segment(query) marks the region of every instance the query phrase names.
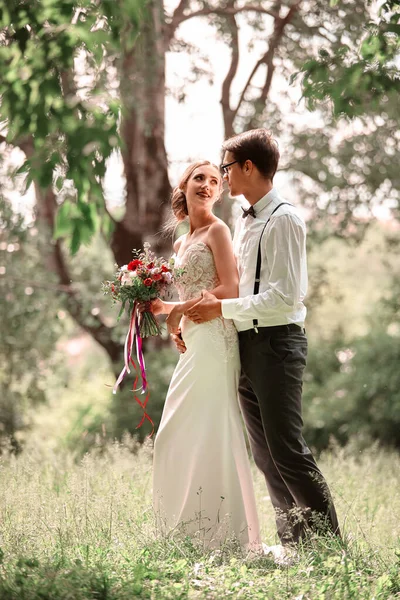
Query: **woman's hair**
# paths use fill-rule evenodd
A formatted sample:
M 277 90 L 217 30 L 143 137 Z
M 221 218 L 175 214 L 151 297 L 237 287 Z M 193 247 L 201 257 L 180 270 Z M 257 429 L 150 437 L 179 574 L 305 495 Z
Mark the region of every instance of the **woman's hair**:
M 202 166 L 213 166 L 219 173 L 219 169 L 216 165 L 209 161 L 198 161 L 188 166 L 182 175 L 177 186 L 173 190 L 171 196 L 171 206 L 172 214 L 163 227 L 163 231 L 165 235 L 173 234 L 178 224 L 186 219 L 188 215 L 188 211 L 185 191 L 184 190 L 191 176 L 196 169 Z M 222 191 L 222 177 L 220 177 L 220 186 Z
M 277 169 L 280 156 L 277 141 L 273 139 L 271 134 L 265 127 L 244 132 L 230 138 L 223 143 L 223 150 L 230 152 L 237 161 L 243 166 L 246 160 L 251 160 L 263 176 L 272 181 Z

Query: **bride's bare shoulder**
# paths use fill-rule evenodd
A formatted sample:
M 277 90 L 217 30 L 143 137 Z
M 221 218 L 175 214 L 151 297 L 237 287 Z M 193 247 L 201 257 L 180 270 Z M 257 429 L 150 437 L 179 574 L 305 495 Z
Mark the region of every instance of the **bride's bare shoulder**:
M 218 219 L 210 226 L 209 231 L 209 236 L 213 238 L 222 236 L 226 237 L 227 233 L 230 237 L 230 230 L 228 226 L 225 222 L 220 219 Z

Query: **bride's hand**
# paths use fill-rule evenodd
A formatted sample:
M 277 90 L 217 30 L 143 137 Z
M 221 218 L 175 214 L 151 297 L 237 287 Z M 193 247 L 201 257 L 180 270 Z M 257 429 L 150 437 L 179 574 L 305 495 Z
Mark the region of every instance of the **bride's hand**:
M 172 310 L 166 320 L 168 331 L 171 334 L 177 334 L 179 331 L 179 327 L 182 316 L 182 311 L 181 307 L 177 304 Z
M 150 310 L 156 317 L 156 315 L 165 314 L 167 311 L 164 303 L 161 299 L 157 298 L 148 303 L 141 303 L 139 306 L 139 311 L 142 312 L 146 310 Z

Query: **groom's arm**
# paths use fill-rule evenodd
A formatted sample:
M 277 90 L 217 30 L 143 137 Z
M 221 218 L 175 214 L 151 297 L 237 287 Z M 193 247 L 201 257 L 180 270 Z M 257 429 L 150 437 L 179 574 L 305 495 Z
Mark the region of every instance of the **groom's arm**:
M 222 316 L 227 319 L 233 319 L 238 322 L 253 319 L 262 319 L 265 315 L 291 313 L 298 302 L 302 300 L 306 290 L 302 290 L 301 276 L 303 263 L 305 259 L 305 247 L 306 233 L 304 223 L 294 215 L 288 214 L 276 218 L 271 223 L 263 248 L 263 259 L 268 261 L 270 275 L 267 289 L 259 294 L 244 297 L 219 300 L 207 292 L 203 293 L 203 299 L 185 314 L 196 323 L 208 321 L 218 316 Z
M 265 235 L 262 259 L 268 261 L 269 275 L 267 289 L 260 293 L 246 296 L 242 298 L 223 300 L 221 305 L 222 315 L 228 319 L 234 319 L 239 322 L 251 319 L 262 319 L 265 315 L 290 313 L 303 298 L 306 292 L 302 278 L 302 270 L 304 270 L 306 233 L 304 224 L 296 215 L 286 214 L 274 219 Z
M 213 294 L 205 290 L 204 289 L 201 300 L 190 309 L 185 314 L 189 319 L 198 324 L 212 320 L 222 315 L 222 300 L 218 298 Z

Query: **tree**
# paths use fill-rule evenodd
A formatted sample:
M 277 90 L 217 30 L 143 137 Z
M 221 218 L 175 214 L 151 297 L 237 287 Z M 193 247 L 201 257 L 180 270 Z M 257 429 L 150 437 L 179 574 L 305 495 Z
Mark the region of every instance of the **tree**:
M 15 214 L 9 201 L 0 196 L 0 229 L 1 233 L 0 254 L 0 316 L 1 324 L 0 363 L 0 444 L 10 438 L 15 449 L 19 448 L 21 439 L 19 434 L 29 425 L 25 419 L 26 407 L 38 405 L 45 400 L 45 384 L 48 371 L 55 366 L 55 347 L 64 325 L 59 318 L 59 306 L 56 298 L 51 292 L 60 287 L 55 276 L 46 272 L 44 257 L 47 253 L 47 244 L 33 224 L 27 226 L 22 216 Z M 32 271 L 42 283 L 36 288 L 32 288 Z M 5 277 L 10 273 L 12 277 Z
M 382 444 L 400 447 L 399 427 L 400 423 L 400 395 L 399 391 L 400 379 L 398 365 L 400 354 L 400 334 L 398 296 L 399 278 L 392 288 L 387 290 L 388 301 L 382 299 L 375 304 L 370 320 L 370 328 L 366 335 L 347 340 L 343 332 L 337 332 L 331 339 L 313 347 L 309 357 L 306 386 L 304 399 L 305 409 L 305 434 L 310 443 L 320 449 L 327 447 L 332 436 L 342 444 L 346 443 L 354 436 L 363 436 L 365 440 L 378 440 Z
M 97 231 L 109 236 L 111 250 L 117 263 L 124 264 L 147 237 L 159 250 L 163 248 L 157 234 L 164 219 L 170 187 L 164 143 L 165 54 L 177 50 L 191 52 L 196 65 L 197 51 L 179 34 L 184 23 L 192 19 L 203 19 L 230 48 L 230 62 L 219 94 L 226 136 L 253 127 L 266 124 L 284 140 L 286 147 L 282 168 L 289 173 L 301 199 L 315 216 L 332 216 L 335 233 L 352 236 L 355 211 L 361 204 L 368 209 L 375 194 L 384 183 L 398 180 L 398 173 L 388 162 L 388 148 L 397 149 L 393 144 L 393 120 L 376 127 L 377 145 L 361 134 L 341 145 L 334 142 L 337 125 L 326 112 L 320 115 L 323 125 L 301 125 L 294 117 L 300 113 L 295 95 L 291 96 L 288 84 L 289 77 L 326 45 L 335 54 L 346 34 L 349 47 L 357 47 L 360 38 L 359 23 L 366 20 L 369 13 L 363 0 L 353 0 L 344 6 L 327 6 L 323 0 L 300 0 L 281 2 L 270 0 L 240 3 L 236 0 L 212 1 L 179 0 L 172 11 L 165 10 L 162 0 L 129 0 L 97 3 L 90 0 L 14 0 L 1 7 L 0 89 L 1 99 L 0 115 L 8 126 L 2 141 L 11 146 L 17 146 L 25 152 L 28 160 L 21 169 L 35 185 L 38 219 L 46 228 L 52 255 L 51 268 L 67 293 L 67 307 L 74 320 L 104 348 L 113 362 L 119 361 L 121 346 L 100 315 L 88 315 L 72 279 L 62 240 L 69 239 L 73 253 Z M 126 195 L 123 216 L 117 219 L 110 214 L 102 193 L 102 180 L 107 159 L 118 146 L 121 153 L 126 181 Z M 252 44 L 256 42 L 264 48 L 251 65 L 240 93 L 234 95 L 233 87 L 241 56 L 240 33 L 243 25 L 253 27 Z M 284 96 L 273 91 L 273 82 L 285 84 Z M 379 171 L 371 168 L 371 153 L 380 163 Z M 75 191 L 71 193 L 65 183 L 72 179 Z M 326 227 L 319 226 L 318 233 L 326 235 Z M 361 148 L 354 158 L 355 142 Z
M 398 2 L 394 0 L 388 0 L 381 5 L 378 11 L 378 18 L 365 24 L 365 35 L 356 51 L 345 43 L 333 53 L 325 48 L 321 49 L 318 58 L 306 62 L 301 71 L 303 75 L 303 94 L 307 101 L 308 107 L 312 110 L 322 101 L 330 99 L 334 116 L 354 117 L 379 110 L 383 98 L 398 96 L 400 89 L 400 79 L 398 65 L 400 46 L 400 13 Z M 333 0 L 330 5 L 337 5 L 339 1 Z

